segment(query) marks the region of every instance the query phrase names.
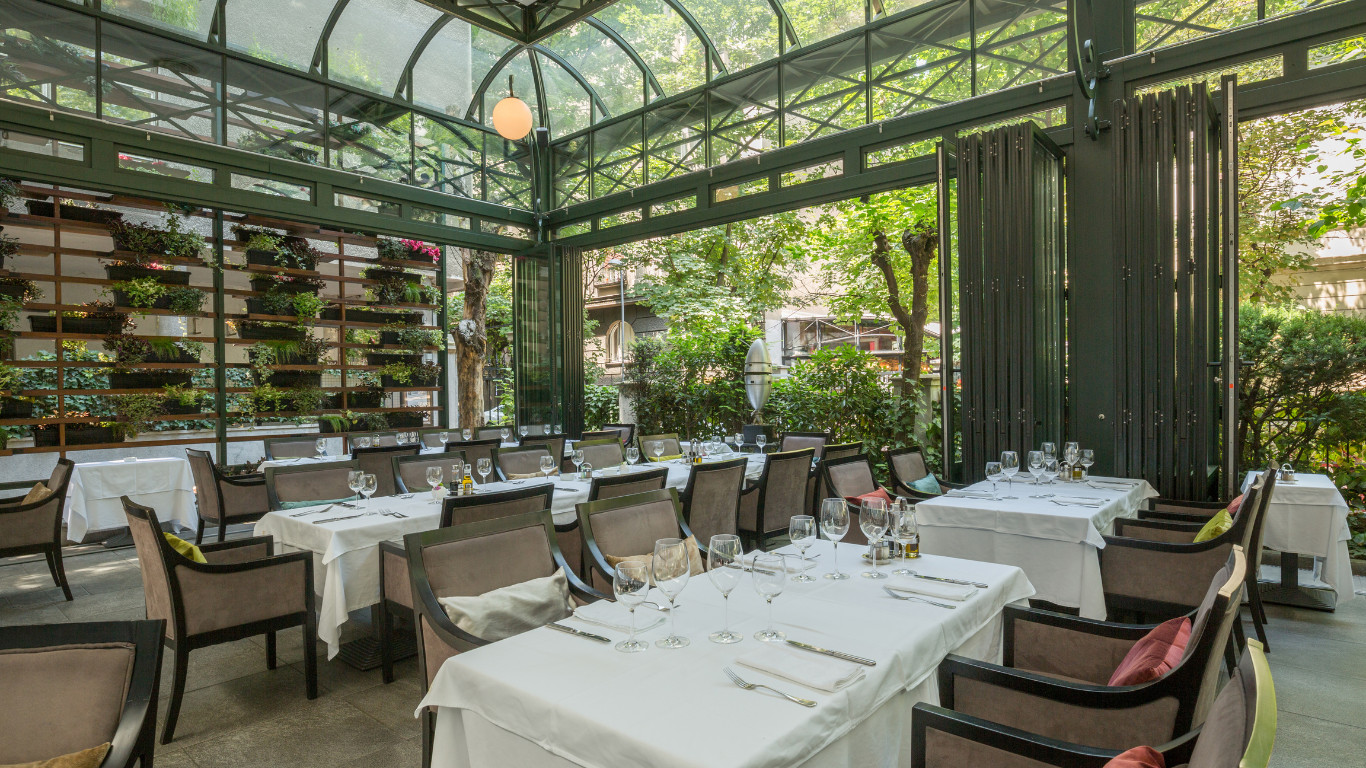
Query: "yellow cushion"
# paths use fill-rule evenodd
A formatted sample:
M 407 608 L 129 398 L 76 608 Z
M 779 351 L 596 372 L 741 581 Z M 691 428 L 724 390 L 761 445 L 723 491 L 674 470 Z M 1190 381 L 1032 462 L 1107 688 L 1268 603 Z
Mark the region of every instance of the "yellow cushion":
M 168 532 L 163 532 L 164 537 L 175 551 L 197 563 L 207 564 L 207 560 L 202 553 L 199 547 L 192 544 Z
M 689 536 L 684 542 L 688 553 L 690 569 L 690 574 L 694 576 L 705 574 L 705 566 L 702 560 L 695 537 Z M 637 561 L 645 563 L 649 571 L 652 563 L 653 553 L 640 555 L 620 557 L 604 554 L 607 564 L 614 570 L 618 563 L 630 561 Z M 653 583 L 652 571 L 649 578 L 652 585 Z
M 653 457 L 648 457 L 650 461 L 658 461 L 660 462 L 681 459 L 683 458 L 683 454 L 676 454 L 674 455 L 669 455 L 661 456 L 657 458 Z
M 543 472 L 534 472 L 532 473 L 511 473 L 507 475 L 509 480 L 522 479 L 534 479 L 547 477 Z M 549 476 L 559 476 L 559 471 L 557 468 L 551 472 Z
M 42 482 L 37 482 L 24 498 L 21 503 L 23 505 L 31 504 L 42 500 L 52 495 L 53 492 Z
M 0 768 L 98 768 L 103 762 L 112 746 L 109 742 L 86 750 L 44 760 L 1 766 Z
M 1231 528 L 1234 521 L 1226 509 L 1218 512 L 1204 525 L 1196 535 L 1193 541 L 1197 543 L 1214 539 L 1226 532 Z

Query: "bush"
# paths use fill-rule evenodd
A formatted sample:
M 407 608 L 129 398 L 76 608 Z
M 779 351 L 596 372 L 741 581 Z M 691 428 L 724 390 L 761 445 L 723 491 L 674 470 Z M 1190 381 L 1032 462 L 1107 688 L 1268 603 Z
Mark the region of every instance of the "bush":
M 761 335 L 758 330 L 738 324 L 719 329 L 670 334 L 667 338 L 651 337 L 639 338 L 630 348 L 624 377 L 634 404 L 638 433 L 678 432 L 685 435 L 732 434 L 751 421 L 752 412 L 745 395 L 743 377 L 745 356 L 752 341 Z
M 604 424 L 617 422 L 619 418 L 619 408 L 618 387 L 611 385 L 604 385 L 586 384 L 584 390 L 584 431 L 591 431 L 601 430 Z

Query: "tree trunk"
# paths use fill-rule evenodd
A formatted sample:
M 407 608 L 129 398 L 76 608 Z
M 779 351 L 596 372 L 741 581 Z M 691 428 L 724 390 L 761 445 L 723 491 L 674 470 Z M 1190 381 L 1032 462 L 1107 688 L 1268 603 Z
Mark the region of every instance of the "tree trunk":
M 888 286 L 888 303 L 894 317 L 903 330 L 902 374 L 901 391 L 903 398 L 912 398 L 918 394 L 919 380 L 924 343 L 924 328 L 928 315 L 928 270 L 937 250 L 938 236 L 933 226 L 921 224 L 906 230 L 902 237 L 902 243 L 911 258 L 912 293 L 909 311 L 902 299 L 901 288 L 887 254 L 891 248 L 884 234 L 877 235 L 875 248 L 871 258 L 873 264 L 881 271 Z
M 488 293 L 493 277 L 498 255 L 489 252 L 465 249 L 463 258 L 464 276 L 464 293 L 463 316 L 453 331 L 457 349 L 456 360 L 458 397 L 457 408 L 459 424 L 462 428 L 475 428 L 484 424 L 483 384 L 485 360 L 488 344 L 486 329 L 486 313 Z

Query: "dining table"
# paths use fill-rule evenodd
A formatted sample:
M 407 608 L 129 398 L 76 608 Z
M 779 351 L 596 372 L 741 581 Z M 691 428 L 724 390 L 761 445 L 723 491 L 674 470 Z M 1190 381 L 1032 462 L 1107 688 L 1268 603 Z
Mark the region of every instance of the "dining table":
M 173 522 L 184 530 L 196 530 L 198 522 L 193 476 L 188 461 L 184 457 L 128 458 L 119 460 L 77 463 L 73 467 L 64 513 L 68 540 L 82 543 L 90 532 L 116 530 L 129 528 L 120 497 L 126 495 L 137 503 L 154 508 L 163 522 Z
M 819 539 L 810 547 L 812 582 L 787 582 L 773 602 L 774 626 L 790 640 L 865 659 L 873 665 L 847 663 L 801 649 L 755 640 L 754 633 L 768 626 L 768 609 L 746 573 L 725 602 L 706 575 L 693 575 L 675 602 L 676 630 L 691 642 L 678 650 L 653 645 L 670 631 L 667 622 L 638 635 L 651 645 L 642 653 L 620 653 L 613 647 L 629 633 L 572 616 L 559 624 L 609 639 L 606 644 L 543 626 L 457 655 L 444 662 L 418 708 L 436 708 L 432 766 L 444 768 L 611 766 L 640 765 L 655 768 L 775 768 L 791 766 L 911 765 L 911 708 L 918 702 L 939 703 L 935 669 L 949 653 L 986 661 L 1000 661 L 1003 606 L 1030 598 L 1035 592 L 1024 572 L 1014 566 L 929 555 L 909 561 L 918 574 L 978 582 L 984 586 L 965 589 L 966 599 L 928 602 L 894 599 L 884 588 L 911 589 L 933 582 L 902 575 L 876 580 L 860 577 L 862 547 L 839 546 L 839 569 L 853 576 L 837 581 L 821 577 L 835 567 L 835 543 Z M 848 682 L 833 690 L 796 682 L 802 668 L 834 662 Z M 742 689 L 728 677 L 727 670 L 749 683 L 758 683 L 815 703 L 804 707 L 770 691 Z M 736 644 L 717 644 L 707 638 L 725 624 L 744 638 Z M 656 622 L 660 613 L 641 606 L 639 624 Z M 796 555 L 790 545 L 777 552 Z
M 1267 506 L 1262 533 L 1263 547 L 1281 553 L 1281 582 L 1262 582 L 1261 587 L 1263 601 L 1329 611 L 1355 598 L 1348 546 L 1351 534 L 1348 522 L 1349 507 L 1340 490 L 1329 475 L 1295 472 L 1292 477 L 1277 479 Z M 1315 574 L 1328 588 L 1299 583 L 1299 559 L 1301 554 L 1313 556 Z M 1246 475 L 1241 489 L 1245 493 L 1260 473 L 1253 471 Z
M 1062 481 L 1036 485 L 1032 477 L 1016 478 L 1011 483 L 1001 482 L 994 491 L 986 481 L 915 504 L 922 552 L 955 557 L 977 559 L 1021 567 L 1037 591 L 1036 599 L 1077 610 L 1082 618 L 1105 619 L 1106 613 L 1098 552 L 1106 546 L 1103 536 L 1112 532 L 1114 519 L 1135 517 L 1144 500 L 1159 495 L 1146 480 L 1093 476 L 1084 481 Z

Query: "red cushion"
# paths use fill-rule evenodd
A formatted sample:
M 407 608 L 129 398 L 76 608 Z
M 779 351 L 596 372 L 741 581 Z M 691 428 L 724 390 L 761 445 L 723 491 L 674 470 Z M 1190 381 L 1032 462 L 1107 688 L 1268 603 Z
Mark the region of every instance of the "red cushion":
M 872 499 L 874 498 L 881 499 L 890 506 L 893 500 L 885 489 L 879 488 L 877 490 L 857 496 L 851 496 L 845 497 L 845 501 L 855 506 L 861 506 L 862 499 Z
M 1182 617 L 1167 621 L 1155 627 L 1146 635 L 1137 641 L 1117 668 L 1108 682 L 1109 686 L 1125 686 L 1141 684 L 1161 677 L 1170 671 L 1180 662 L 1191 634 L 1191 623 L 1188 618 Z
M 1162 754 L 1151 747 L 1139 746 L 1130 749 L 1113 758 L 1105 764 L 1105 768 L 1166 768 L 1165 760 Z
M 1227 505 L 1226 509 L 1231 517 L 1236 517 L 1244 498 L 1244 495 L 1240 495 L 1235 498 Z

